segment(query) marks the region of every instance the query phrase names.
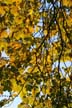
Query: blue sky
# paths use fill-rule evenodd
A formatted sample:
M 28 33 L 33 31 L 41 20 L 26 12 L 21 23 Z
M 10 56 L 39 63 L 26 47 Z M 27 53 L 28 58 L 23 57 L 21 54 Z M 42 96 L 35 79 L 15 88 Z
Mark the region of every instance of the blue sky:
M 18 104 L 22 102 L 21 101 L 20 97 L 16 97 L 14 101 L 11 103 L 1 108 L 17 108 Z
M 14 101 L 13 101 L 9 104 L 7 104 L 1 108 L 17 108 L 17 105 L 22 102 L 19 96 L 15 98 Z M 9 92 L 7 91 L 2 94 L 4 95 L 0 95 L 0 101 L 4 99 L 8 99 L 9 97 Z

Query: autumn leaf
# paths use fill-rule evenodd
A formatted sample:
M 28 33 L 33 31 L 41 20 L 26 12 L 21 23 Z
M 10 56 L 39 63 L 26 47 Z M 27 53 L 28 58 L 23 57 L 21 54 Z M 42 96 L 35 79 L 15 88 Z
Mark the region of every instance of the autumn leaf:
M 5 91 L 8 91 L 10 95 L 9 99 L 5 102 L 4 103 L 5 99 L 4 100 L 0 102 L 2 104 L 1 107 L 15 100 L 18 95 L 21 99 L 23 101 L 19 104 L 18 102 L 18 107 L 21 108 L 59 108 L 66 108 L 71 107 L 71 93 L 72 89 L 71 80 L 71 72 L 72 68 L 71 64 L 72 60 L 72 8 L 71 10 L 72 4 L 72 0 L 42 0 L 0 0 L 0 93 L 2 96 Z M 6 55 L 10 58 L 5 57 Z M 5 53 L 2 52 L 5 51 Z
M 0 15 L 4 15 L 5 13 L 4 7 L 0 6 Z

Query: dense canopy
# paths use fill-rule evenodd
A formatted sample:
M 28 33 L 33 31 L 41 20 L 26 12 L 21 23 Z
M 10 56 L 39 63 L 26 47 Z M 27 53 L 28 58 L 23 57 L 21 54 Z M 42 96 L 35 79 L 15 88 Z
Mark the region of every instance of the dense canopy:
M 0 101 L 0 107 L 1 107 L 13 101 L 17 96 L 21 96 L 22 101 L 19 105 L 18 103 L 18 108 L 71 108 L 72 106 L 72 66 L 71 68 L 72 62 L 72 0 L 0 0 L 0 97 L 7 90 L 10 94 L 8 99 L 4 98 L 4 99 Z

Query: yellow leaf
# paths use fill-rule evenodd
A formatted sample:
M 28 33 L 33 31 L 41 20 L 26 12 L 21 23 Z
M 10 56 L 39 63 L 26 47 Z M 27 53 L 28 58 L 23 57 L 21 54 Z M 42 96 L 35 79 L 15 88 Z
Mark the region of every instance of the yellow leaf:
M 50 89 L 48 87 L 46 90 L 47 95 L 48 94 L 50 94 Z
M 21 24 L 22 24 L 23 20 L 23 18 L 21 17 L 16 17 L 14 21 L 16 22 L 14 23 Z
M 30 108 L 30 106 L 29 105 L 24 103 L 20 103 L 18 106 L 18 108 Z
M 28 98 L 29 100 L 29 104 L 32 105 L 34 101 L 34 97 L 29 96 Z
M 4 15 L 5 13 L 5 11 L 3 7 L 1 5 L 0 8 L 0 15 Z
M 68 77 L 67 76 L 66 81 L 70 82 L 70 78 Z
M 7 4 L 12 4 L 14 2 L 19 3 L 23 0 L 2 0 Z
M 29 25 L 30 20 L 28 17 L 26 20 L 27 25 L 28 23 Z
M 3 88 L 4 88 L 0 83 L 0 94 L 3 94 Z
M 46 36 L 48 32 L 47 30 L 44 30 L 44 35 Z
M 16 50 L 16 49 L 21 48 L 21 44 L 17 42 L 12 42 L 8 45 L 10 46 Z
M 67 21 L 68 26 L 71 27 L 72 25 L 72 16 L 68 16 Z
M 12 89 L 13 91 L 18 93 L 21 89 L 22 88 L 18 85 L 17 84 L 15 79 L 11 79 L 12 87 Z
M 2 50 L 2 48 L 6 49 L 8 45 L 6 42 L 2 41 L 0 41 L 0 50 Z
M 12 6 L 10 10 L 11 14 L 14 14 L 12 15 L 17 16 L 19 14 L 18 11 L 17 7 L 13 6 Z
M 29 9 L 29 15 L 32 15 L 33 13 L 33 9 Z
M 24 86 L 22 90 L 20 93 L 20 97 L 23 99 L 24 99 L 24 95 L 28 94 L 27 93 L 26 88 Z
M 34 28 L 31 26 L 28 27 L 30 33 L 33 33 L 34 32 Z
M 0 38 L 4 38 L 8 37 L 8 35 L 7 31 L 3 31 L 0 35 L 2 36 Z
M 63 0 L 63 5 L 66 6 L 70 6 L 68 7 L 72 6 L 72 0 Z
M 37 26 L 35 28 L 35 32 L 38 32 L 40 28 Z
M 50 54 L 47 58 L 47 62 L 50 63 L 51 63 L 51 58 Z
M 15 59 L 14 55 L 13 57 L 12 55 L 10 58 L 10 63 L 14 63 Z

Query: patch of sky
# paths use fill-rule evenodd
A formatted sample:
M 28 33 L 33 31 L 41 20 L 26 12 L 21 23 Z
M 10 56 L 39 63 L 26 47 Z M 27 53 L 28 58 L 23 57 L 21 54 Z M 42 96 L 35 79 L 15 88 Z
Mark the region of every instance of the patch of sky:
M 1 50 L 1 58 L 3 58 L 7 60 L 9 60 L 10 59 L 8 55 L 6 53 L 4 49 L 2 52 Z
M 18 108 L 17 105 L 18 107 L 18 103 L 19 105 L 22 101 L 19 96 L 17 97 L 13 100 L 14 101 L 9 104 L 7 104 L 1 108 Z
M 37 45 L 30 46 L 30 50 L 29 48 L 30 52 L 37 47 L 35 46 Z
M 52 4 L 47 2 L 47 0 L 46 1 L 44 7 L 44 9 L 45 11 L 52 7 Z
M 49 41 L 50 43 L 57 42 L 59 38 L 59 36 L 57 32 L 56 35 L 50 38 Z
M 47 2 L 47 0 L 46 0 L 45 5 L 45 10 L 51 9 L 52 8 L 53 10 L 53 5 L 56 7 L 60 7 L 60 3 L 61 2 L 57 1 L 54 0 L 54 4 L 50 3 L 52 2 Z
M 66 10 L 66 14 L 69 15 L 70 13 L 70 9 L 68 8 L 64 9 Z
M 56 1 L 54 5 L 56 7 L 60 7 L 60 5 L 61 5 L 59 1 Z
M 34 35 L 34 37 L 42 37 L 43 36 L 42 31 L 43 30 L 40 30 L 32 35 Z
M 7 104 L 0 108 L 17 108 L 18 104 L 22 102 L 21 98 L 19 96 L 17 97 L 12 101 L 8 104 Z M 0 101 L 7 99 L 11 98 L 10 97 L 10 93 L 7 91 L 5 91 L 5 93 L 4 91 L 2 95 L 0 95 Z
M 43 25 L 43 18 L 41 16 L 39 23 L 36 25 L 42 27 Z
M 63 76 L 65 76 L 66 73 L 64 72 L 63 67 L 65 68 L 66 67 L 70 67 L 72 64 L 72 62 L 71 61 L 67 61 L 65 62 L 60 62 L 60 71 L 61 71 Z M 59 62 L 57 61 L 55 62 L 54 63 L 52 67 L 52 71 L 53 70 L 58 67 Z
M 42 0 L 41 1 L 42 5 L 41 6 L 39 9 L 39 12 L 46 11 L 47 10 L 52 6 L 51 3 L 48 3 L 47 0 L 46 1 Z
M 41 17 L 37 25 L 36 24 L 34 28 L 36 32 L 33 33 L 33 36 L 36 37 L 42 37 L 43 33 L 42 32 L 42 28 L 41 28 L 43 25 L 43 18 Z M 36 29 L 38 26 L 39 30 L 37 32 Z
M 4 99 L 9 99 L 10 93 L 8 91 L 4 91 L 6 92 L 3 92 L 3 96 L 1 93 L 0 96 L 0 101 Z

